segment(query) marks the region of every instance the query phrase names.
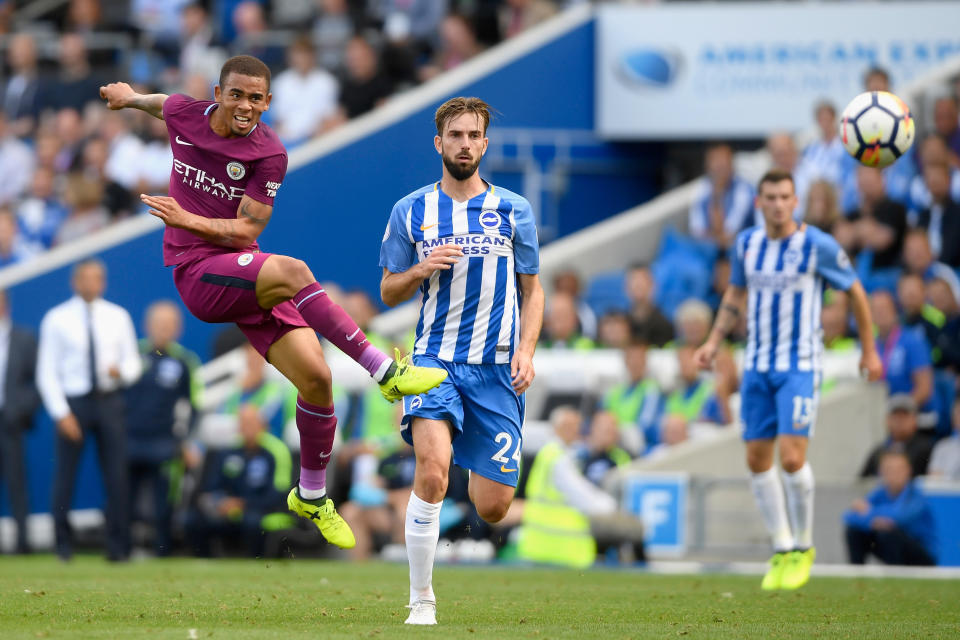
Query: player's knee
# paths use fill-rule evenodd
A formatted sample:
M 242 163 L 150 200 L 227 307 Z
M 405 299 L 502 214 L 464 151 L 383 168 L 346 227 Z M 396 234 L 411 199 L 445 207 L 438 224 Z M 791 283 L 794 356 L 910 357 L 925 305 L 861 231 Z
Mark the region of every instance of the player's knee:
M 309 377 L 297 384 L 300 395 L 309 402 L 321 406 L 326 406 L 332 403 L 332 374 L 327 364 L 324 362 L 316 365 L 311 372 Z
M 420 497 L 429 502 L 438 502 L 445 496 L 448 484 L 447 467 L 435 462 L 429 461 L 425 461 L 418 464 L 417 477 L 419 488 L 423 490 L 426 495 Z
M 805 461 L 803 455 L 797 452 L 792 452 L 782 451 L 780 456 L 782 468 L 788 473 L 795 473 L 802 467 Z
M 301 260 L 292 258 L 288 258 L 286 264 L 283 265 L 288 282 L 298 291 L 316 280 L 305 262 Z
M 485 503 L 482 501 L 475 505 L 479 516 L 488 523 L 493 524 L 497 523 L 505 518 L 510 506 L 510 502 L 492 501 Z
M 772 465 L 772 461 L 768 455 L 757 452 L 749 452 L 748 450 L 746 463 L 752 473 L 762 473 L 768 471 Z

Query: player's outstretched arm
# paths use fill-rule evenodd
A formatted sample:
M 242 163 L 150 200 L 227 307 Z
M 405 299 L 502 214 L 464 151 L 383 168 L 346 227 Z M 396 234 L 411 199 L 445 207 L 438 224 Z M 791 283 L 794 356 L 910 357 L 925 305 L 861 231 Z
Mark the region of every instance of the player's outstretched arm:
M 125 108 L 135 108 L 146 112 L 159 119 L 163 120 L 163 102 L 169 97 L 165 94 L 140 94 L 135 92 L 130 85 L 124 82 L 115 82 L 100 87 L 100 95 L 102 99 L 106 100 L 108 108 L 112 110 L 117 110 Z
M 423 261 L 412 266 L 405 271 L 394 273 L 384 267 L 381 283 L 381 297 L 384 303 L 391 307 L 401 303 L 413 296 L 423 281 L 431 276 L 435 271 L 450 270 L 463 254 L 462 248 L 452 245 L 443 245 L 432 251 Z
M 246 195 L 242 197 L 236 219 L 207 218 L 184 210 L 174 198 L 167 196 L 154 196 L 143 194 L 140 199 L 151 208 L 149 212 L 164 221 L 167 226 L 184 229 L 211 243 L 231 248 L 242 249 L 254 243 L 272 216 L 272 206 L 260 202 Z
M 514 390 L 519 394 L 524 392 L 531 384 L 535 376 L 532 360 L 541 331 L 545 304 L 545 296 L 538 274 L 525 274 L 517 273 L 517 279 L 521 294 L 520 321 L 520 339 L 511 363 L 511 373 Z
M 694 358 L 698 365 L 702 368 L 707 369 L 711 367 L 722 340 L 732 331 L 736 328 L 743 310 L 746 299 L 746 289 L 735 285 L 729 285 L 724 294 L 717 315 L 710 333 L 706 341 L 696 352 Z
M 866 293 L 859 281 L 854 281 L 848 292 L 850 297 L 852 310 L 857 326 L 862 352 L 860 364 L 861 374 L 870 381 L 879 380 L 883 374 L 883 367 L 876 349 L 873 328 L 873 322 Z

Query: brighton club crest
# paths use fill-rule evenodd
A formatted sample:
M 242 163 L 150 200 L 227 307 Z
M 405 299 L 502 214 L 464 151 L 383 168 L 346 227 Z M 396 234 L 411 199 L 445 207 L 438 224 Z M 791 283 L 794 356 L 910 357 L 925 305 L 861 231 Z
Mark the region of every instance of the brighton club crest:
M 245 168 L 243 164 L 237 161 L 231 161 L 226 166 L 227 173 L 232 180 L 239 180 L 243 178 L 245 174 Z

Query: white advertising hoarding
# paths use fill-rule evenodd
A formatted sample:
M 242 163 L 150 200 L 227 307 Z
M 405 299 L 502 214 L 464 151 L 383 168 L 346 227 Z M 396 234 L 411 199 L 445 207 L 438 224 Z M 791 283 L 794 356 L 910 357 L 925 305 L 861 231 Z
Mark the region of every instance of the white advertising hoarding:
M 845 3 L 841 4 L 803 3 L 757 3 L 683 4 L 651 7 L 603 6 L 597 11 L 596 128 L 601 137 L 620 139 L 649 139 L 722 137 L 763 137 L 777 129 L 795 130 L 813 123 L 812 107 L 819 99 L 830 99 L 840 111 L 863 87 L 863 73 L 874 64 L 889 70 L 896 88 L 960 53 L 960 2 Z

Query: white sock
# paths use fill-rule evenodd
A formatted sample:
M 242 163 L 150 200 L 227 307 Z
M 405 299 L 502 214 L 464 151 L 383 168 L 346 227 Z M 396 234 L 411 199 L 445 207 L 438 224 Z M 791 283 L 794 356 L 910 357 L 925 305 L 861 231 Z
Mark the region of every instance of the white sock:
M 783 472 L 782 476 L 788 511 L 794 538 L 794 547 L 801 549 L 808 549 L 813 545 L 812 534 L 814 496 L 814 477 L 809 463 L 805 463 L 801 468 L 793 473 Z
M 394 360 L 391 358 L 386 358 L 381 364 L 377 370 L 372 376 L 375 381 L 379 383 L 382 383 L 391 365 L 394 364 Z
M 405 528 L 405 537 L 410 576 L 410 605 L 417 599 L 435 600 L 432 584 L 432 573 L 435 554 L 439 537 L 439 514 L 443 502 L 429 503 L 420 499 L 412 490 L 406 511 Z
M 777 470 L 772 468 L 764 472 L 752 474 L 751 485 L 757 505 L 762 515 L 766 528 L 772 539 L 775 552 L 790 551 L 793 546 L 793 539 L 786 510 L 784 495 Z
M 308 500 L 314 500 L 322 498 L 326 495 L 325 488 L 317 489 L 305 489 L 302 485 L 298 485 L 298 492 L 301 498 Z

